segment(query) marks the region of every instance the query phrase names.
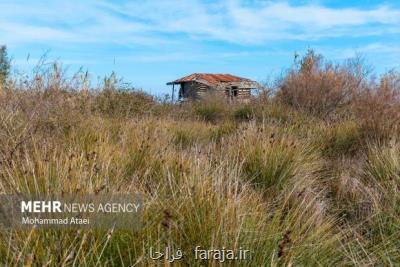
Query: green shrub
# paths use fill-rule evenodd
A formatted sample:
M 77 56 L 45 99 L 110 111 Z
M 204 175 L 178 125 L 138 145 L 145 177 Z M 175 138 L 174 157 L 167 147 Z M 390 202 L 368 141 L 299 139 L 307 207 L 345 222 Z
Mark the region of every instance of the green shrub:
M 295 175 L 301 175 L 301 169 L 307 170 L 309 161 L 310 151 L 294 141 L 289 140 L 285 138 L 280 138 L 272 137 L 260 143 L 256 143 L 253 147 L 248 147 L 244 162 L 243 169 L 247 179 L 251 181 L 255 186 L 264 189 L 280 189 Z
M 322 149 L 323 155 L 328 157 L 351 156 L 360 150 L 362 145 L 362 138 L 360 128 L 356 122 L 350 121 L 345 121 L 331 126 L 329 125 L 321 129 L 322 133 L 321 132 L 320 146 Z
M 0 45 L 0 91 L 2 88 L 6 83 L 9 77 L 10 71 L 10 61 L 7 54 L 7 50 L 6 46 L 2 45 L 1 47 Z
M 141 91 L 129 90 L 106 89 L 98 93 L 94 100 L 93 109 L 98 112 L 105 115 L 117 117 L 118 116 L 133 116 L 142 115 L 147 113 L 151 113 L 152 109 L 156 104 L 156 103 L 151 96 Z
M 368 156 L 363 169 L 365 177 L 368 183 L 370 193 L 369 196 L 370 200 L 373 204 L 373 215 L 366 219 L 360 227 L 360 233 L 362 230 L 365 234 L 364 246 L 365 256 L 374 257 L 376 264 L 384 266 L 389 265 L 398 265 L 400 258 L 398 251 L 400 236 L 399 228 L 400 222 L 400 208 L 399 210 L 400 196 L 399 192 L 400 184 L 400 145 L 393 143 L 387 146 L 370 145 Z
M 195 137 L 194 134 L 186 129 L 178 129 L 174 134 L 174 141 L 175 145 L 182 147 L 188 147 L 192 145 L 195 141 Z
M 236 128 L 235 124 L 230 121 L 228 121 L 223 123 L 222 123 L 211 130 L 210 135 L 210 140 L 213 141 L 217 142 L 217 143 L 221 141 L 223 137 L 233 133 L 234 132 Z
M 393 182 L 397 183 L 398 186 L 400 186 L 400 145 L 391 145 L 383 148 L 377 147 L 372 147 L 370 150 L 366 167 L 366 175 L 371 178 L 383 184 L 387 184 Z
M 236 120 L 243 121 L 251 119 L 253 117 L 253 113 L 252 109 L 250 105 L 242 105 L 235 109 L 233 115 Z
M 224 110 L 217 104 L 215 103 L 208 103 L 204 102 L 196 106 L 195 111 L 196 115 L 197 115 L 201 118 L 199 119 L 209 122 L 216 122 L 217 120 L 222 118 Z

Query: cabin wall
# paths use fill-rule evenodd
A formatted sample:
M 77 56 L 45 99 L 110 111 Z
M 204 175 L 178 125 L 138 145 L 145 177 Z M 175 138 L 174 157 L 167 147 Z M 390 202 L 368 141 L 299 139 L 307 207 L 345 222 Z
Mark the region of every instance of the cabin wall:
M 246 85 L 241 82 L 231 82 L 227 83 L 221 83 L 217 88 L 217 90 L 224 92 L 225 95 L 230 101 L 245 102 L 249 101 L 251 96 L 251 90 L 250 92 L 251 87 L 246 87 Z M 234 95 L 234 91 L 237 91 L 236 95 Z
M 247 85 L 241 82 L 220 83 L 217 87 L 213 88 L 205 84 L 197 82 L 187 82 L 181 84 L 180 96 L 186 99 L 201 99 L 205 97 L 209 93 L 214 92 L 226 97 L 230 102 L 245 102 L 249 101 L 251 96 L 250 87 L 246 87 Z M 236 96 L 233 96 L 233 90 L 237 90 Z
M 196 82 L 185 82 L 187 83 L 182 83 L 181 87 L 182 93 L 183 98 L 197 99 L 201 99 L 201 98 L 206 96 L 207 92 L 209 92 L 211 88 L 208 86 L 204 84 Z

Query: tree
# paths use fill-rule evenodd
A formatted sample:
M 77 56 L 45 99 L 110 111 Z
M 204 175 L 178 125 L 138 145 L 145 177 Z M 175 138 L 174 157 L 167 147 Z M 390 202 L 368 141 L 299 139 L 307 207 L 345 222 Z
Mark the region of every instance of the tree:
M 7 49 L 5 45 L 4 45 L 0 47 L 0 86 L 6 85 L 5 84 L 6 82 L 10 72 L 10 61 L 7 54 Z

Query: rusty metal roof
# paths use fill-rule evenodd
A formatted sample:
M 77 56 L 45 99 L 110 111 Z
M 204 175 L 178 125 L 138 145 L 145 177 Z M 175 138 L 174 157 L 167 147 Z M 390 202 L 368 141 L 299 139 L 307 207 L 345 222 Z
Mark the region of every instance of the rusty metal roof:
M 229 74 L 217 74 L 199 73 L 195 73 L 190 75 L 189 75 L 173 81 L 167 83 L 168 85 L 172 84 L 176 84 L 193 81 L 201 82 L 205 82 L 204 81 L 213 86 L 217 85 L 218 83 L 225 82 L 240 82 L 244 81 L 249 82 L 253 82 L 251 80 Z

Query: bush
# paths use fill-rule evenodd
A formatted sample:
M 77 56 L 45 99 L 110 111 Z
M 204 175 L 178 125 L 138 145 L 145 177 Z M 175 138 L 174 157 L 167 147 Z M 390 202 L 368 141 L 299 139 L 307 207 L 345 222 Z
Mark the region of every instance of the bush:
M 389 265 L 395 262 L 400 262 L 400 257 L 396 249 L 400 246 L 400 235 L 398 229 L 400 222 L 400 211 L 399 207 L 400 199 L 399 189 L 400 185 L 400 144 L 393 142 L 386 146 L 370 145 L 368 156 L 363 169 L 364 174 L 371 192 L 368 197 L 373 201 L 374 214 L 366 220 L 361 227 L 367 232 L 365 249 L 369 250 L 369 256 L 376 257 L 376 262 L 380 265 Z
M 0 46 L 0 89 L 5 85 L 7 80 L 9 76 L 10 70 L 10 61 L 7 55 L 7 50 L 6 46 Z
M 275 134 L 271 134 L 267 139 L 259 139 L 252 144 L 248 144 L 244 151 L 246 153 L 244 157 L 243 171 L 245 175 L 246 180 L 250 181 L 257 188 L 264 190 L 282 189 L 295 175 L 305 175 L 302 170 L 312 171 L 313 167 L 309 168 L 312 157 L 312 151 L 293 140 L 283 137 L 275 136 Z
M 387 189 L 391 189 L 398 190 L 396 189 L 400 184 L 400 145 L 396 144 L 391 145 L 383 148 L 373 146 L 370 150 L 366 167 L 366 175 L 379 183 L 383 184 L 391 184 Z M 393 187 L 392 182 L 394 182 L 397 186 Z
M 380 141 L 388 140 L 392 136 L 398 134 L 398 130 L 400 127 L 400 73 L 392 72 L 382 76 L 379 84 L 372 84 L 358 96 L 353 105 L 354 110 L 359 120 L 362 127 L 363 134 L 366 138 L 373 139 Z
M 293 154 L 289 152 L 284 150 L 281 146 L 277 146 L 273 150 L 265 151 L 260 148 L 256 148 L 248 157 L 246 162 L 244 166 L 244 171 L 251 182 L 258 187 L 264 188 L 268 188 L 272 186 L 277 186 L 281 187 L 288 179 L 294 175 L 294 169 L 295 163 L 294 159 Z
M 217 103 L 207 102 L 205 101 L 201 103 L 196 105 L 195 110 L 195 114 L 199 116 L 201 120 L 203 120 L 209 122 L 215 122 L 223 117 L 224 110 Z
M 234 111 L 233 115 L 235 119 L 241 121 L 245 121 L 251 119 L 253 116 L 253 111 L 250 105 L 244 105 L 237 107 Z
M 145 114 L 150 113 L 152 109 L 156 104 L 151 96 L 141 91 L 120 89 L 121 90 L 113 89 L 107 89 L 98 93 L 94 100 L 94 104 L 93 105 L 94 111 L 99 112 L 102 114 L 110 116 L 132 116 Z
M 220 141 L 225 137 L 223 136 L 228 136 L 228 135 L 233 133 L 236 129 L 235 125 L 234 123 L 230 121 L 225 121 L 227 122 L 222 123 L 211 130 L 210 135 L 210 139 L 211 141 L 215 141 L 216 143 L 220 143 Z
M 363 73 L 359 73 L 362 66 L 358 62 L 345 65 L 335 65 L 324 61 L 323 56 L 316 54 L 313 50 L 309 50 L 300 62 L 295 62 L 295 66 L 289 70 L 286 76 L 279 81 L 278 86 L 277 98 L 282 102 L 295 108 L 304 110 L 313 115 L 324 117 L 329 115 L 334 112 L 339 108 L 348 105 L 359 88 L 364 78 Z
M 359 150 L 362 145 L 362 138 L 360 128 L 356 122 L 352 121 L 344 121 L 331 126 L 329 124 L 326 129 L 324 126 L 321 130 L 321 138 L 319 146 L 322 148 L 324 156 L 332 157 L 345 156 L 352 156 L 356 154 Z

